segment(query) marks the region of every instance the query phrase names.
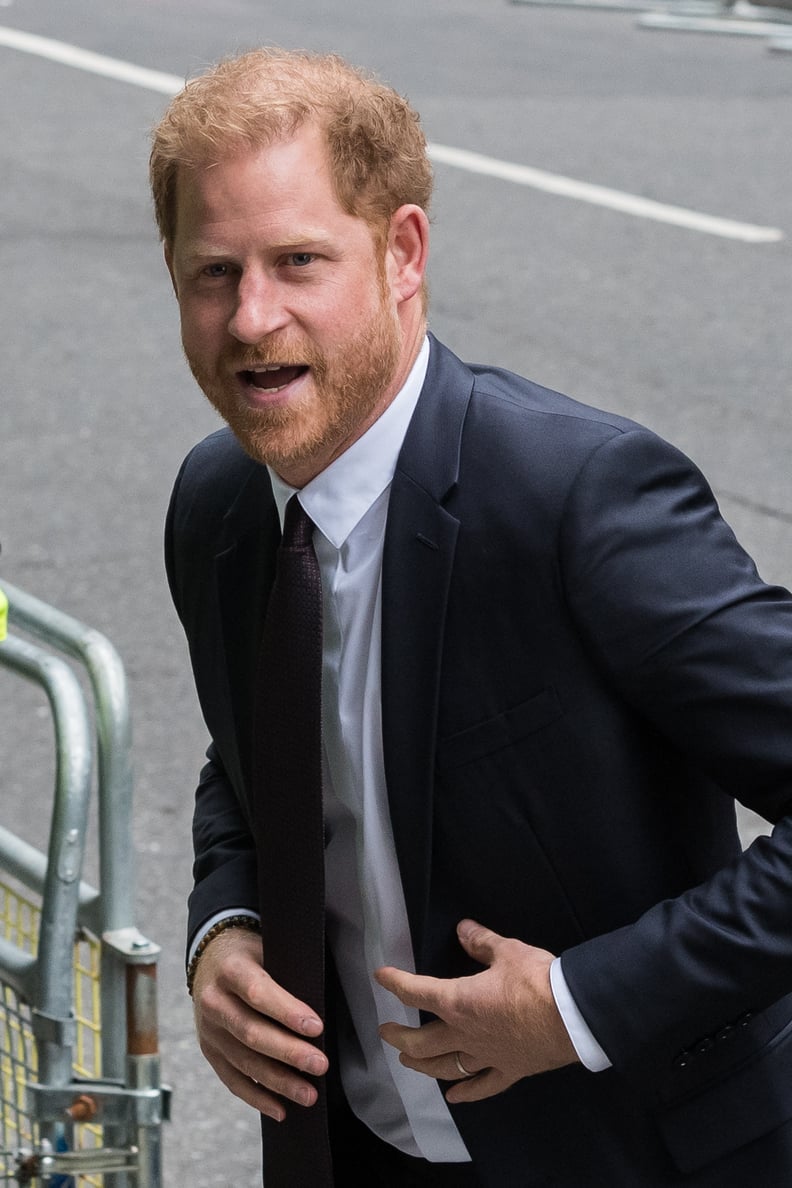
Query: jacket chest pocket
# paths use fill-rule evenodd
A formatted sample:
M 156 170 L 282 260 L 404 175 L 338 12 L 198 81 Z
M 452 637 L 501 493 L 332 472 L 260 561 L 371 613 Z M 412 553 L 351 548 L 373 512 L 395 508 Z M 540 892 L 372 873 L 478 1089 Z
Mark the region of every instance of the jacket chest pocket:
M 555 690 L 548 687 L 521 703 L 477 724 L 438 740 L 436 758 L 437 769 L 442 771 L 461 766 L 515 744 L 561 717 L 563 710 Z

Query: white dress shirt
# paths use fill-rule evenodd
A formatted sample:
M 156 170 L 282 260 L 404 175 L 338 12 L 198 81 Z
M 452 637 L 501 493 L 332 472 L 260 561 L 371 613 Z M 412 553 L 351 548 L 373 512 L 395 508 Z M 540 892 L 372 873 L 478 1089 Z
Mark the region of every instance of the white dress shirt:
M 400 1065 L 396 1050 L 379 1039 L 378 1026 L 388 1020 L 418 1026 L 420 1016 L 374 982 L 372 971 L 383 964 L 414 971 L 414 961 L 402 885 L 392 832 L 385 783 L 381 721 L 381 565 L 390 487 L 401 447 L 424 381 L 430 348 L 426 340 L 403 388 L 369 430 L 297 494 L 316 527 L 314 545 L 321 572 L 323 595 L 323 658 L 322 713 L 326 850 L 327 935 L 355 1030 L 340 1035 L 340 1072 L 351 1109 L 374 1133 L 406 1153 L 437 1162 L 460 1162 L 470 1159 L 436 1081 Z M 578 1054 L 589 1069 L 607 1067 L 608 1061 L 577 1010 L 557 959 L 551 971 L 552 990 Z M 270 471 L 281 526 L 286 504 L 295 491 Z M 193 949 L 210 926 L 226 912 L 211 919 L 193 941 Z
M 390 485 L 401 446 L 424 380 L 430 350 L 426 342 L 403 389 L 368 431 L 298 493 L 299 500 L 315 525 L 314 546 L 321 571 L 323 598 L 323 660 L 322 715 L 326 833 L 326 889 L 327 935 L 355 1031 L 340 1035 L 340 1070 L 347 1100 L 355 1113 L 377 1135 L 406 1153 L 441 1162 L 465 1161 L 469 1156 L 435 1080 L 401 1066 L 396 1050 L 379 1039 L 378 1026 L 390 1020 L 418 1027 L 419 1012 L 406 1008 L 373 980 L 372 970 L 386 964 L 415 971 L 402 884 L 392 835 L 385 782 L 381 724 L 381 564 Z M 272 473 L 273 489 L 281 520 L 294 490 Z

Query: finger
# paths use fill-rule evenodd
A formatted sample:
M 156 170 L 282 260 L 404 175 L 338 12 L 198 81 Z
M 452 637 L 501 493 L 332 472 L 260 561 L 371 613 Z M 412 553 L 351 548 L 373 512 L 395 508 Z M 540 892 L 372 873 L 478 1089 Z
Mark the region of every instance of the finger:
M 324 1075 L 328 1067 L 327 1057 L 320 1049 L 308 1043 L 285 1028 L 251 1011 L 240 1011 L 226 1017 L 223 1027 L 213 1029 L 220 1043 L 224 1035 L 234 1039 L 247 1053 L 276 1061 L 280 1064 L 314 1076 Z
M 481 1070 L 474 1058 L 470 1054 L 454 1051 L 426 1059 L 416 1059 L 403 1052 L 400 1056 L 400 1063 L 406 1067 L 438 1080 L 449 1082 L 455 1082 L 463 1080 L 469 1080 L 477 1075 Z
M 481 964 L 489 966 L 493 963 L 499 943 L 503 941 L 503 937 L 473 920 L 464 919 L 457 925 L 457 935 L 465 951 L 475 960 Z
M 327 1068 L 320 1050 L 305 1040 L 322 1034 L 322 1021 L 304 1004 L 283 990 L 261 967 L 251 968 L 250 963 L 241 963 L 234 966 L 227 966 L 215 981 L 205 980 L 196 988 L 194 996 L 196 1020 L 200 1032 L 213 1030 L 219 1034 L 229 1032 L 246 1046 L 320 1076 Z
M 300 1077 L 290 1068 L 276 1060 L 261 1055 L 240 1044 L 232 1036 L 226 1036 L 219 1047 L 211 1043 L 202 1043 L 203 1052 L 217 1073 L 231 1091 L 256 1108 L 272 1117 L 281 1118 L 285 1112 L 283 1099 L 307 1108 L 316 1103 L 318 1095 L 317 1086 Z M 262 1108 L 265 1101 L 268 1108 Z
M 258 1013 L 274 1019 L 290 1030 L 313 1039 L 323 1032 L 322 1020 L 309 1005 L 291 995 L 273 979 L 262 966 L 261 938 L 247 932 L 230 929 L 212 941 L 198 965 L 193 988 L 193 996 L 196 1003 L 215 1011 L 224 1009 L 221 1004 L 223 993 L 238 999 Z
M 445 1093 L 446 1100 L 451 1104 L 455 1104 L 479 1101 L 500 1094 L 510 1087 L 513 1081 L 495 1069 L 490 1069 L 483 1070 L 473 1077 L 462 1080 L 457 1080 Z
M 230 1063 L 210 1059 L 211 1064 L 219 1078 L 229 1091 L 252 1108 L 278 1122 L 283 1121 L 287 1114 L 286 1104 L 256 1082 L 243 1074 Z
M 245 1071 L 249 1081 L 258 1088 L 268 1091 L 279 1099 L 283 1099 L 306 1108 L 314 1105 L 318 1097 L 318 1091 L 315 1085 L 299 1077 L 291 1070 L 267 1058 L 261 1058 L 248 1063 Z
M 411 1028 L 401 1025 L 393 1023 L 389 1023 L 379 1026 L 379 1035 L 384 1041 L 401 1052 L 405 1052 L 411 1045 L 413 1034 L 418 1032 L 419 1028 Z
M 382 967 L 374 971 L 374 976 L 381 986 L 392 993 L 406 1006 L 429 1011 L 435 1014 L 441 1014 L 440 1008 L 445 998 L 447 981 L 425 975 L 418 975 L 391 967 Z
M 433 1021 L 420 1027 L 413 1027 L 392 1023 L 383 1024 L 378 1030 L 381 1038 L 402 1053 L 414 1059 L 423 1059 L 432 1058 L 454 1049 L 455 1043 L 453 1035 L 447 1025 L 441 1021 Z
M 251 1060 L 255 1056 L 269 1057 L 298 1071 L 319 1077 L 327 1071 L 327 1058 L 320 1049 L 268 1017 L 253 1009 L 238 997 L 222 989 L 216 984 L 210 984 L 203 989 L 200 998 L 195 1004 L 196 1027 L 202 1047 L 226 1054 L 231 1045 L 247 1054 L 246 1058 Z M 244 1062 L 237 1058 L 233 1063 L 244 1068 Z
M 264 970 L 259 968 L 254 976 L 250 975 L 243 987 L 237 988 L 237 993 L 258 1013 L 276 1021 L 289 1031 L 311 1038 L 317 1037 L 325 1030 L 322 1020 L 310 1006 L 292 995 L 281 986 Z

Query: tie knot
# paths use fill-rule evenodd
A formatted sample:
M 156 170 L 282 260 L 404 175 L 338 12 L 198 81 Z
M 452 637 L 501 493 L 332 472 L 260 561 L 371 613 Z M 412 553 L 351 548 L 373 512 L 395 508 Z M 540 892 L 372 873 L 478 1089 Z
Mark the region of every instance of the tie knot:
M 314 525 L 295 494 L 289 500 L 286 506 L 282 539 L 282 547 L 299 549 L 309 547 L 312 542 L 312 536 Z

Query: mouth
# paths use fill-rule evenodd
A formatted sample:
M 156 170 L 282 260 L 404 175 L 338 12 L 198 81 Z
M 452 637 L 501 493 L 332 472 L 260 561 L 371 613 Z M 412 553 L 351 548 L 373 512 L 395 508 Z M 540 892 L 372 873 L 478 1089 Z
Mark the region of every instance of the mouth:
M 307 372 L 309 368 L 305 365 L 288 365 L 273 364 L 242 370 L 237 373 L 243 384 L 250 389 L 264 392 L 277 393 L 284 389 Z

